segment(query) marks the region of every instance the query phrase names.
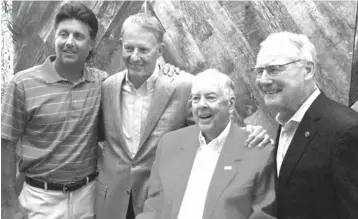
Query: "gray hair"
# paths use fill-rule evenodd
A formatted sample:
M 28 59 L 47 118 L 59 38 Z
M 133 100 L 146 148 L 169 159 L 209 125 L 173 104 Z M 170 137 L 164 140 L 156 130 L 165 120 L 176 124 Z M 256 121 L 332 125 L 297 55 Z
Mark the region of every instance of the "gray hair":
M 163 39 L 165 30 L 161 23 L 159 22 L 157 18 L 151 15 L 143 13 L 138 13 L 128 17 L 124 22 L 121 29 L 121 36 L 123 36 L 124 31 L 128 28 L 134 24 L 138 25 L 143 28 L 146 29 L 154 34 L 159 42 L 163 42 Z
M 276 33 L 272 33 L 260 44 L 260 48 L 264 47 L 265 45 L 271 43 L 269 42 L 278 40 L 283 42 L 287 41 L 297 49 L 297 57 L 307 61 L 310 61 L 314 63 L 317 63 L 317 54 L 315 46 L 311 42 L 306 35 L 293 33 L 289 32 L 280 32 Z

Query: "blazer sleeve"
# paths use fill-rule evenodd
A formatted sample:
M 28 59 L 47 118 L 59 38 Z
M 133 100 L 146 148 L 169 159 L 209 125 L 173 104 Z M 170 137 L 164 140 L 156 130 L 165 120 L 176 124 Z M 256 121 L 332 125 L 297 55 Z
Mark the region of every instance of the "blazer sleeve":
M 143 212 L 138 215 L 137 215 L 136 219 L 159 219 L 161 214 L 161 208 L 163 207 L 164 201 L 162 184 L 161 183 L 159 174 L 160 160 L 163 142 L 163 137 L 159 142 L 156 153 L 156 155 L 151 171 L 151 173 L 149 181 L 149 192 L 148 190 L 147 198 L 145 202 Z
M 358 218 L 358 125 L 351 128 L 340 137 L 336 146 L 334 154 L 332 163 L 333 173 L 333 180 L 339 200 L 340 200 L 340 206 L 336 206 L 343 212 L 342 218 L 353 219 Z
M 276 218 L 275 197 L 274 159 L 273 160 L 274 156 L 272 148 L 267 148 L 269 153 L 266 153 L 266 158 L 262 164 L 263 164 L 260 172 L 257 177 L 253 191 L 253 204 L 252 209 L 253 211 L 249 218 L 252 219 L 272 219 Z M 264 151 L 266 149 L 259 149 Z

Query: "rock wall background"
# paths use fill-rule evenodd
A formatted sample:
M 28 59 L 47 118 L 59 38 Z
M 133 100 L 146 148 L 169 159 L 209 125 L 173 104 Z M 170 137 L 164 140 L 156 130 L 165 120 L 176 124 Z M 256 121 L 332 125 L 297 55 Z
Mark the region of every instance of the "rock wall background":
M 95 12 L 99 20 L 100 26 L 96 44 L 96 57 L 93 65 L 112 74 L 125 68 L 121 59 L 121 48 L 119 44 L 119 35 L 121 26 L 125 18 L 140 11 L 144 11 L 155 15 L 165 27 L 167 48 L 163 58 L 167 62 L 177 65 L 184 70 L 194 74 L 208 68 L 216 68 L 227 74 L 235 81 L 237 101 L 236 108 L 247 123 L 264 125 L 273 135 L 276 126 L 273 118 L 273 114 L 264 104 L 261 96 L 254 83 L 254 78 L 250 71 L 254 65 L 260 42 L 266 38 L 270 33 L 285 30 L 306 34 L 316 46 L 320 61 L 318 77 L 319 86 L 331 98 L 346 105 L 353 104 L 358 98 L 357 91 L 358 75 L 356 67 L 352 68 L 356 26 L 357 2 L 353 1 L 294 1 L 85 1 L 84 3 Z M 14 47 L 14 71 L 17 72 L 42 62 L 50 54 L 54 54 L 53 39 L 53 19 L 59 8 L 65 1 L 12 1 L 12 8 Z

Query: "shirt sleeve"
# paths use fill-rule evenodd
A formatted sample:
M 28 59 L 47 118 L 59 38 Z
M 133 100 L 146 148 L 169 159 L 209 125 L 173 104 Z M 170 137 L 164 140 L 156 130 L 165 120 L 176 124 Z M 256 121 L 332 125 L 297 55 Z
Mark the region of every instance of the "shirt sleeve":
M 2 102 L 1 123 L 1 138 L 12 141 L 16 141 L 20 138 L 24 131 L 26 124 L 25 98 L 25 92 L 23 87 L 21 83 L 17 83 L 17 82 L 13 80 L 8 83 L 6 87 Z

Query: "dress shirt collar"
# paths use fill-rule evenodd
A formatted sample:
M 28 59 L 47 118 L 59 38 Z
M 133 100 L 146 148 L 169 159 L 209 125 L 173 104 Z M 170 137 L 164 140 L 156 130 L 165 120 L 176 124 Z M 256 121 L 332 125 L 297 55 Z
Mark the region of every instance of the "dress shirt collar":
M 207 144 L 205 138 L 200 130 L 199 137 L 200 149 L 206 146 L 210 147 L 214 150 L 218 152 L 220 152 L 224 144 L 229 132 L 231 125 L 231 119 L 225 129 L 221 132 L 219 136 Z
M 154 86 L 157 78 L 159 74 L 160 68 L 158 62 L 157 62 L 156 66 L 151 76 L 137 89 L 136 90 L 134 86 L 132 83 L 129 79 L 128 74 L 128 70 L 126 71 L 125 78 L 125 82 L 123 88 L 129 91 L 133 92 L 137 90 L 144 90 L 145 92 L 146 93 L 154 89 Z
M 280 113 L 278 113 L 276 117 L 276 121 L 281 125 L 283 125 L 287 124 L 291 121 L 293 121 L 297 123 L 300 123 L 302 120 L 305 114 L 309 108 L 319 95 L 321 93 L 319 89 L 317 87 L 316 89 L 306 100 L 300 107 L 292 117 L 285 123 L 281 120 L 280 119 Z
M 54 66 L 54 64 L 53 62 L 55 61 L 56 57 L 55 55 L 50 55 L 45 61 L 42 66 L 43 71 L 40 72 L 41 76 L 45 78 L 46 83 L 55 83 L 60 81 L 64 81 L 67 79 L 62 78 L 57 72 Z M 90 82 L 94 82 L 96 81 L 96 77 L 88 70 L 86 66 L 84 66 L 83 71 L 83 79 Z

